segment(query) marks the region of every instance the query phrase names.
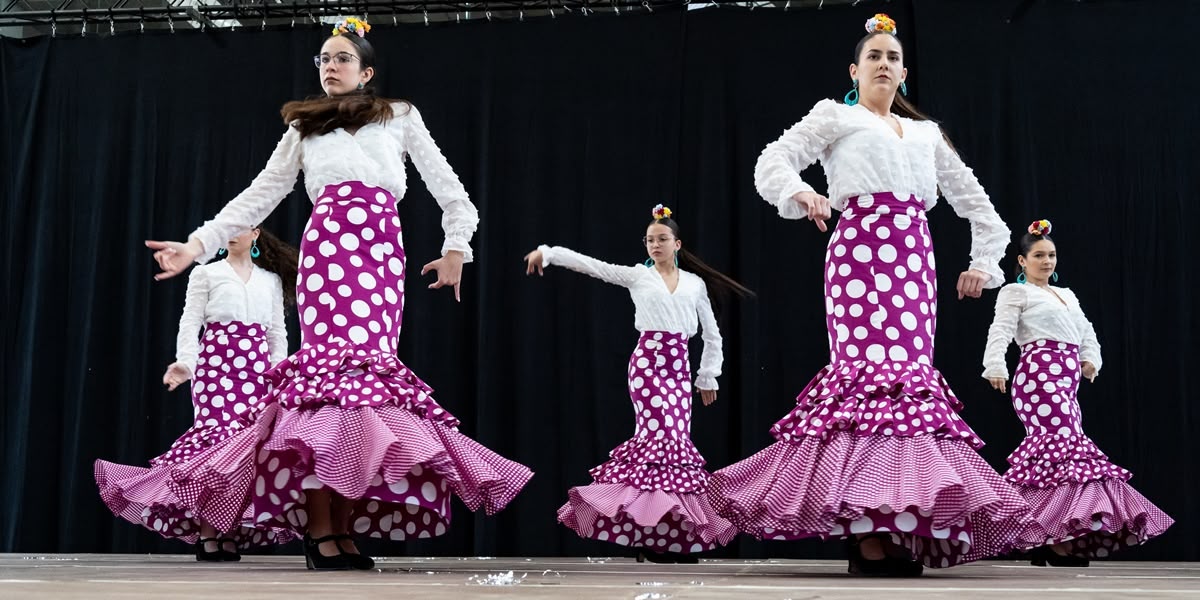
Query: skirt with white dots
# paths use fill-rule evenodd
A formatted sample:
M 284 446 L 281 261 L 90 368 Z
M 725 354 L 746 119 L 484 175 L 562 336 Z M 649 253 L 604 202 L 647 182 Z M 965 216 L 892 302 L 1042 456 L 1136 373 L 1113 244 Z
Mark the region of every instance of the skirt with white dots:
M 450 523 L 450 495 L 455 494 L 471 509 L 493 514 L 506 506 L 532 477 L 530 469 L 503 458 L 457 430 L 458 420 L 435 401 L 431 389 L 397 358 L 396 351 L 403 310 L 405 255 L 395 197 L 386 190 L 357 182 L 328 185 L 317 199 L 300 247 L 297 305 L 302 333 L 302 347 L 267 373 L 274 418 L 254 434 L 239 437 L 210 452 L 206 462 L 175 470 L 178 486 L 204 516 L 223 523 L 237 521 L 242 515 L 231 500 L 249 501 L 253 524 L 307 529 L 307 491 L 321 488 L 355 501 L 351 518 L 351 534 L 399 541 L 443 535 Z
M 850 199 L 829 242 L 826 258 L 825 295 L 831 360 L 798 396 L 796 407 L 770 430 L 777 442 L 756 454 L 712 474 L 710 493 L 720 512 L 745 533 L 764 539 L 834 538 L 875 532 L 886 533 L 928 567 L 946 567 L 1010 551 L 1028 508 L 1025 502 L 975 451 L 984 444 L 957 414 L 963 407 L 932 362 L 936 309 L 936 275 L 932 244 L 922 201 L 879 192 Z
M 1007 459 L 1011 467 L 1004 475 L 1032 506 L 1032 521 L 1021 534 L 1018 544 L 1024 549 L 1070 541 L 1071 554 L 1091 558 L 1103 558 L 1120 549 L 1141 544 L 1165 531 L 1174 521 L 1128 484 L 1130 472 L 1110 462 L 1107 457 L 1083 431 L 1077 395 L 1081 374 L 1078 346 L 1062 342 L 1039 340 L 1024 346 L 1012 387 L 1013 405 L 1026 430 L 1026 438 Z
M 168 451 L 150 461 L 150 469 L 97 460 L 94 465 L 94 474 L 102 499 L 114 514 L 155 531 L 164 536 L 194 543 L 198 540 L 201 523 L 193 512 L 172 490 L 171 469 L 192 459 L 200 453 L 242 431 L 259 416 L 265 406 L 261 399 L 266 392 L 265 373 L 270 365 L 265 325 L 239 322 L 213 322 L 205 325 L 191 388 L 195 422 L 192 427 L 174 442 Z M 241 548 L 284 543 L 295 537 L 286 527 L 232 525 L 222 537 L 232 538 Z
M 692 553 L 708 550 L 731 541 L 738 533 L 731 523 L 717 514 L 706 494 L 709 474 L 704 470 L 705 460 L 690 440 L 692 393 L 687 334 L 649 331 L 643 333 L 628 363 L 629 391 L 635 414 L 635 436 L 612 450 L 608 461 L 590 470 L 594 483 L 569 489 L 569 501 L 558 510 L 558 520 L 582 537 L 660 552 Z

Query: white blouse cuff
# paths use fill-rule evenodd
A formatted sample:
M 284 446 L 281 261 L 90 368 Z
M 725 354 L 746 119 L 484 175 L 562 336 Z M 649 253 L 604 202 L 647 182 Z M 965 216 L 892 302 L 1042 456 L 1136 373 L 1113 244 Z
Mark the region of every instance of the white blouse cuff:
M 1008 380 L 1009 374 L 1006 367 L 1002 366 L 993 366 L 991 367 L 986 367 L 982 375 L 984 379 L 1000 378 Z
M 978 259 L 971 262 L 968 269 L 977 270 L 986 273 L 990 277 L 988 282 L 984 286 L 985 289 L 991 289 L 1003 286 L 1005 282 L 1005 276 L 1003 271 L 999 265 L 999 261 L 995 259 Z
M 805 218 L 808 215 L 806 209 L 792 198 L 796 194 L 804 192 L 813 192 L 814 190 L 809 184 L 802 182 L 785 187 L 781 192 L 776 204 L 778 212 L 781 218 L 796 220 Z
M 442 247 L 442 256 L 444 256 L 450 251 L 458 251 L 463 253 L 463 260 L 464 264 L 473 262 L 473 253 L 469 243 L 470 235 L 464 237 L 454 236 L 447 236 Z
M 716 390 L 720 388 L 715 377 L 708 375 L 697 375 L 695 382 L 695 388 L 698 390 Z

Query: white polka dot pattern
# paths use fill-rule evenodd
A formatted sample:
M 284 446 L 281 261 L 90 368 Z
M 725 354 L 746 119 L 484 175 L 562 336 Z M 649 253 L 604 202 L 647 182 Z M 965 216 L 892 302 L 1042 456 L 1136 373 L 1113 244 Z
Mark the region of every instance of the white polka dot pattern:
M 174 442 L 168 451 L 150 461 L 151 469 L 123 465 L 97 460 L 94 466 L 95 477 L 102 499 L 114 514 L 166 536 L 195 544 L 202 523 L 171 489 L 171 466 L 187 462 L 204 450 L 242 431 L 259 416 L 265 405 L 260 399 L 266 392 L 265 373 L 270 363 L 266 331 L 263 325 L 233 321 L 206 323 L 191 388 L 195 419 L 193 426 Z M 285 543 L 294 537 L 289 530 L 266 526 L 237 526 L 228 536 L 241 547 Z
M 1078 345 L 1039 339 L 1023 347 L 1021 358 L 1012 386 L 1014 408 L 1025 427 L 1027 436 L 1008 459 L 1011 467 L 1004 477 L 1013 483 L 1033 508 L 1031 521 L 1021 535 L 1017 545 L 1023 550 L 1071 540 L 1073 554 L 1088 557 L 1104 557 L 1121 548 L 1142 543 L 1166 530 L 1174 521 L 1125 482 L 1132 476 L 1128 471 L 1108 461 L 1107 457 L 1082 430 L 1081 413 L 1077 397 L 1081 364 Z
M 931 567 L 947 567 L 1007 552 L 1020 529 L 1027 506 L 1020 496 L 961 439 L 932 436 L 859 435 L 840 431 L 823 438 L 808 435 L 789 442 L 780 441 L 742 461 L 713 473 L 709 493 L 719 515 L 730 519 L 740 531 L 760 539 L 794 540 L 809 537 L 829 538 L 873 531 L 892 532 L 917 560 Z
M 1020 530 L 1027 505 L 1015 491 L 973 451 L 983 443 L 957 414 L 962 406 L 933 364 L 936 306 L 935 262 L 922 202 L 915 197 L 899 198 L 889 192 L 851 198 L 830 238 L 826 274 L 826 304 L 831 360 L 797 398 L 797 407 L 772 427 L 777 444 L 712 475 L 709 494 L 720 515 L 731 520 L 742 532 L 764 539 L 829 538 L 876 531 L 890 533 L 918 560 L 929 567 L 947 567 L 1007 551 Z
M 635 436 L 610 452 L 610 460 L 592 469 L 593 484 L 569 489 L 569 501 L 558 510 L 558 520 L 581 536 L 619 544 L 680 553 L 698 552 L 728 543 L 738 533 L 730 522 L 717 515 L 706 495 L 708 474 L 704 469 L 705 461 L 690 439 L 692 388 L 686 334 L 646 330 L 642 334 L 629 362 L 628 388 L 635 413 Z
M 266 394 L 267 386 L 264 375 L 270 367 L 268 343 L 264 325 L 231 322 L 206 324 L 191 389 L 195 420 L 193 426 L 173 444 L 167 452 L 151 461 L 152 466 L 182 462 L 199 451 L 221 441 L 244 427 L 246 423 L 257 417 L 265 405 L 261 398 Z
M 316 204 L 301 245 L 298 304 L 303 336 L 302 349 L 275 367 L 268 375 L 277 409 L 270 424 L 232 438 L 198 464 L 175 470 L 176 486 L 207 520 L 236 522 L 248 501 L 253 523 L 307 530 L 306 491 L 325 487 L 356 501 L 351 524 L 355 534 L 397 540 L 421 538 L 444 534 L 450 519 L 449 495 L 452 491 L 470 508 L 492 514 L 504 508 L 533 476 L 529 469 L 496 454 L 454 429 L 458 422 L 431 397 L 432 390 L 394 356 L 403 308 L 404 255 L 394 197 L 386 191 L 353 181 L 328 186 Z
M 171 488 L 170 477 L 171 467 L 166 465 L 151 469 L 117 464 L 96 460 L 94 467 L 94 475 L 102 499 L 114 515 L 152 530 L 164 537 L 194 544 L 198 541 L 200 529 L 203 522 L 188 504 L 175 495 Z M 289 529 L 270 526 L 248 526 L 234 523 L 217 528 L 225 533 L 220 537 L 232 539 L 240 549 L 283 544 L 297 538 Z M 246 513 L 243 520 L 248 522 L 250 514 Z

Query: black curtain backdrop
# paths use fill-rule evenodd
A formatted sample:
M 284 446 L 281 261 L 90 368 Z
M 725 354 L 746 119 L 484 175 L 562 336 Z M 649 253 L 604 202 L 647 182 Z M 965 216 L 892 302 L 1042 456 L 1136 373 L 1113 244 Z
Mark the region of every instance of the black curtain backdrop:
M 1165 536 L 1119 559 L 1200 560 L 1197 416 L 1186 382 L 1197 361 L 1196 199 L 1191 180 L 1200 153 L 1197 79 L 1184 73 L 1187 39 L 1176 24 L 1200 21 L 1197 2 L 1038 1 L 1012 21 L 1014 1 L 898 1 L 814 10 L 706 10 L 400 27 L 378 25 L 370 37 L 380 53 L 378 83 L 386 94 L 414 101 L 481 212 L 475 263 L 465 268 L 464 302 L 418 284 L 420 267 L 441 248 L 440 211 L 411 168 L 412 184 L 400 207 L 406 230 L 410 284 L 399 356 L 436 389 L 438 401 L 462 419 L 464 432 L 538 473 L 509 509 L 490 519 L 470 514 L 461 504 L 448 535 L 419 543 L 374 545 L 378 554 L 497 555 L 620 555 L 621 547 L 579 539 L 555 521 L 556 508 L 633 428 L 624 372 L 636 335 L 626 292 L 560 269 L 527 279 L 521 257 L 539 243 L 563 244 L 613 263 L 639 263 L 649 208 L 660 201 L 674 208 L 689 248 L 757 291 L 759 298 L 728 305 L 721 316 L 726 358 L 718 404 L 696 408 L 693 436 L 714 471 L 770 444 L 768 430 L 827 359 L 821 272 L 826 237 L 806 222 L 785 222 L 753 191 L 752 168 L 760 150 L 823 98 L 845 94 L 852 50 L 867 16 L 884 9 L 899 21 L 914 99 L 939 119 L 1013 231 L 1042 216 L 1055 222 L 1062 282 L 1077 291 L 1104 347 L 1104 372 L 1080 391 L 1086 430 L 1115 461 L 1136 473 L 1132 484 L 1179 521 Z M 113 517 L 99 500 L 91 474 L 94 458 L 140 464 L 163 451 L 192 421 L 187 391 L 165 392 L 158 381 L 172 357 L 186 279 L 157 283 L 144 239 L 182 239 L 250 182 L 284 131 L 279 106 L 320 90 L 311 62 L 326 28 L 0 41 L 0 255 L 3 304 L 0 552 L 179 552 L 184 547 Z M 1009 402 L 978 377 L 995 291 L 973 301 L 956 301 L 953 283 L 968 261 L 969 227 L 944 203 L 931 213 L 941 288 L 936 363 L 964 401 L 966 419 L 989 444 L 982 453 L 998 470 L 1024 434 Z M 835 557 L 837 544 L 761 542 L 743 538 L 716 556 Z M 311 206 L 299 185 L 265 224 L 284 239 L 297 243 Z M 805 174 L 823 190 L 819 167 Z

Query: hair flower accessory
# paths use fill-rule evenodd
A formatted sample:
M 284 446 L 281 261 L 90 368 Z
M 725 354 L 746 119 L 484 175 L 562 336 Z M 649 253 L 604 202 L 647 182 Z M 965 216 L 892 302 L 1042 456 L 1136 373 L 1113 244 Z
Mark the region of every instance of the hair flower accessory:
M 348 17 L 334 24 L 332 32 L 333 36 L 354 33 L 364 38 L 366 34 L 371 29 L 370 25 L 363 20 L 353 17 Z
M 892 35 L 897 35 L 896 22 L 886 14 L 882 13 L 878 13 L 866 21 L 865 28 L 868 33 L 888 33 Z
M 671 217 L 672 213 L 671 209 L 661 204 L 657 204 L 652 210 L 652 215 L 655 220 L 660 220 L 665 219 Z
M 1047 235 L 1051 232 L 1052 226 L 1050 221 L 1043 219 L 1032 222 L 1028 228 L 1028 233 L 1038 236 L 1043 236 Z

